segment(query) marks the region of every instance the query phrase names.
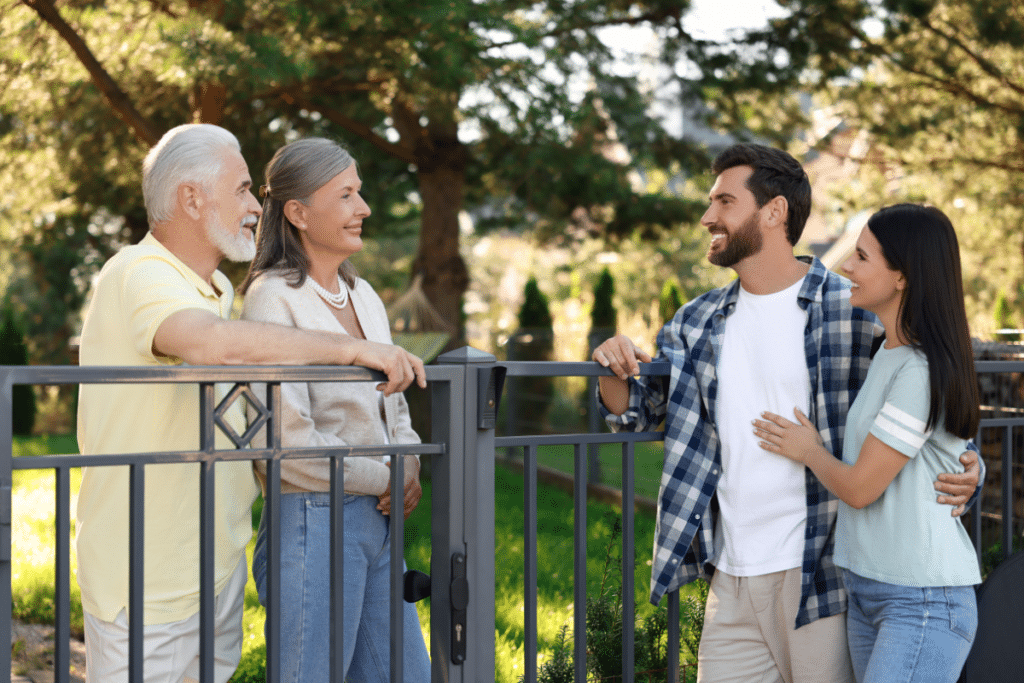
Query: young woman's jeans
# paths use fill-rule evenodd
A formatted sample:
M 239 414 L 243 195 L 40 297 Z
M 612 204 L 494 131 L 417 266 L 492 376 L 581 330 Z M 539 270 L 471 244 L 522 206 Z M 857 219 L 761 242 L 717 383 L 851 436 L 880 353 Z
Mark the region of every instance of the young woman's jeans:
M 847 635 L 857 683 L 953 683 L 958 680 L 974 639 L 978 621 L 975 589 L 971 586 L 906 587 L 875 581 L 844 570 L 844 578 L 849 598 Z
M 330 545 L 329 493 L 290 493 L 281 495 L 281 660 L 282 682 L 287 683 L 315 683 L 329 680 Z M 362 683 L 386 683 L 390 677 L 390 546 L 388 518 L 376 509 L 377 496 L 344 495 L 344 664 L 347 681 Z M 430 681 L 430 665 L 415 607 L 404 602 L 404 681 L 411 683 Z M 253 573 L 261 603 L 266 605 L 267 530 L 265 514 L 261 520 L 253 561 Z

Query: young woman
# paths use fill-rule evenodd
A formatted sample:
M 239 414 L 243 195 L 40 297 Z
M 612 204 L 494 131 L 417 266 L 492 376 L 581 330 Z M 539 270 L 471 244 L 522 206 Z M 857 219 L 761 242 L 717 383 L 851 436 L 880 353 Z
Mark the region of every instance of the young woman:
M 881 210 L 869 219 L 857 242 L 856 252 L 842 267 L 852 282 L 851 304 L 875 312 L 886 329 L 886 342 L 874 357 L 866 379 L 848 413 L 842 461 L 826 451 L 808 418 L 796 409 L 797 423 L 767 412 L 753 424 L 764 448 L 806 465 L 841 500 L 836 533 L 835 562 L 842 568 L 849 597 L 848 637 L 857 683 L 957 681 L 978 627 L 974 585 L 981 581 L 975 553 L 961 522 L 935 503 L 932 483 L 938 473 L 958 471 L 958 457 L 979 425 L 977 380 L 964 305 L 958 242 L 951 222 L 939 209 L 903 203 Z
M 361 182 L 356 164 L 346 150 L 328 139 L 310 138 L 291 143 L 280 149 L 266 167 L 263 212 L 256 234 L 257 253 L 241 289 L 245 296 L 242 318 L 344 334 L 381 343 L 392 343 L 384 304 L 366 281 L 358 278 L 348 258 L 362 249 L 362 223 L 371 211 L 360 195 Z M 414 455 L 405 457 L 404 500 L 392 510 L 389 464 L 381 457 L 357 457 L 344 459 L 344 665 L 346 680 L 384 683 L 390 679 L 390 546 L 388 514 L 410 514 L 420 500 L 419 461 Z M 281 462 L 281 598 L 282 681 L 327 682 L 329 674 L 330 516 L 329 497 L 330 483 L 329 462 L 323 458 Z M 386 397 L 371 382 L 282 384 L 282 441 L 285 446 L 330 446 L 420 443 L 411 426 L 407 404 L 400 392 Z M 404 602 L 404 681 L 430 681 L 430 664 L 414 606 Z M 252 567 L 261 602 L 266 603 L 267 530 L 263 519 L 258 534 Z M 257 473 L 266 494 L 265 462 L 257 461 Z

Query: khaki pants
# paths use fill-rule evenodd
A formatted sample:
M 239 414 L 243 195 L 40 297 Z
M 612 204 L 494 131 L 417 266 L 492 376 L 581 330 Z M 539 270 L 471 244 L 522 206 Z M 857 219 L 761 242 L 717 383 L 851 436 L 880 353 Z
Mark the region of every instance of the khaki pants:
M 145 626 L 143 633 L 144 683 L 199 683 L 199 613 L 180 621 Z M 126 612 L 123 608 L 113 622 L 106 622 L 88 613 L 84 613 L 84 623 L 87 664 L 86 683 L 128 683 L 128 651 L 129 627 Z M 247 579 L 246 562 L 243 556 L 230 580 L 215 600 L 214 677 L 216 683 L 225 683 L 235 671 L 241 656 L 244 591 Z
M 698 683 L 853 683 L 854 679 L 847 641 L 845 613 L 817 620 L 798 629 L 793 629 L 800 601 L 801 573 L 800 567 L 757 577 L 736 577 L 717 570 L 712 579 L 698 656 Z

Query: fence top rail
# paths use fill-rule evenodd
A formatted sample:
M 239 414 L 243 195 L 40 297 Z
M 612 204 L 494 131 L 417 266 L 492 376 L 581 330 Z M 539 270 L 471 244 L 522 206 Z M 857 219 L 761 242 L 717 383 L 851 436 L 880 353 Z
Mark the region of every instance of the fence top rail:
M 194 366 L 184 365 L 141 367 L 136 366 L 0 366 L 0 385 L 6 380 L 13 384 L 36 384 L 57 385 L 61 384 L 154 383 L 256 382 L 310 382 L 383 381 L 387 379 L 383 372 L 357 366 Z M 453 379 L 456 365 L 429 365 L 425 368 L 427 381 L 449 381 Z
M 528 376 L 549 377 L 572 376 L 612 376 L 612 371 L 593 361 L 580 362 L 558 361 L 498 361 L 498 365 L 505 367 L 507 376 Z M 639 374 L 643 376 L 662 376 L 670 374 L 671 366 L 669 362 L 654 362 L 650 363 L 639 363 Z

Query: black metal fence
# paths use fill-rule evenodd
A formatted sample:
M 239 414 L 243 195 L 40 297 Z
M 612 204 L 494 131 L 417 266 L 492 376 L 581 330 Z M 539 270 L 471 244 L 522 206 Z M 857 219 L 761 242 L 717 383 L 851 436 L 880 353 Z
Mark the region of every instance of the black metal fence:
M 622 449 L 622 682 L 634 682 L 634 449 L 637 442 L 662 440 L 661 432 L 630 434 L 494 435 L 504 377 L 602 376 L 609 373 L 594 363 L 536 362 L 496 363 L 492 355 L 466 348 L 445 355 L 427 369 L 432 417 L 430 441 L 422 445 L 331 448 L 283 448 L 275 411 L 283 382 L 367 381 L 381 379 L 381 374 L 360 368 L 318 367 L 167 367 L 163 368 L 73 367 L 0 367 L 0 635 L 9 640 L 11 631 L 11 498 L 13 469 L 50 469 L 56 473 L 56 574 L 54 680 L 68 681 L 70 618 L 70 470 L 84 466 L 127 466 L 131 472 L 130 533 L 130 680 L 142 681 L 142 612 L 144 467 L 162 463 L 198 463 L 200 470 L 201 539 L 200 602 L 202 681 L 213 681 L 213 542 L 214 464 L 219 461 L 264 459 L 268 466 L 267 512 L 269 524 L 267 681 L 276 682 L 281 633 L 276 618 L 280 604 L 279 580 L 274 574 L 280 555 L 278 500 L 282 459 L 322 457 L 332 461 L 332 547 L 339 547 L 344 527 L 342 458 L 414 452 L 431 459 L 432 498 L 430 638 L 433 682 L 495 680 L 495 566 L 494 511 L 495 448 L 523 448 L 525 480 L 524 682 L 537 682 L 537 454 L 539 448 L 554 444 L 574 446 L 573 606 L 575 681 L 586 681 L 587 451 L 596 444 L 619 443 Z M 12 457 L 11 406 L 13 384 L 159 383 L 197 383 L 200 388 L 200 449 L 190 452 Z M 1010 555 L 1017 531 L 1014 501 L 1019 501 L 1023 415 L 1016 406 L 987 406 L 978 441 L 984 453 L 993 433 L 1001 435 L 999 513 L 971 514 L 970 527 L 980 556 L 985 547 L 983 518 L 997 522 L 1004 556 Z M 218 418 L 233 399 L 260 404 L 268 436 L 268 448 L 245 448 L 255 429 L 238 436 Z M 392 543 L 392 681 L 401 681 L 402 649 L 402 544 Z M 668 595 L 668 681 L 680 681 L 680 630 L 679 593 Z M 341 590 L 331 590 L 332 680 L 340 680 Z M 979 361 L 978 373 L 1021 378 L 1024 361 Z M 218 451 L 213 443 L 216 429 L 225 431 L 238 448 Z M 236 385 L 220 406 L 214 405 L 214 385 L 224 383 Z M 392 497 L 401 501 L 401 458 L 395 458 Z M 0 647 L 0 680 L 9 680 L 10 650 Z M 339 585 L 344 567 L 339 553 L 333 553 L 332 585 Z M 392 539 L 405 537 L 402 515 L 390 516 Z M 647 375 L 668 375 L 668 364 L 644 364 L 640 370 Z M 247 389 L 250 382 L 267 383 L 267 397 L 256 397 Z

